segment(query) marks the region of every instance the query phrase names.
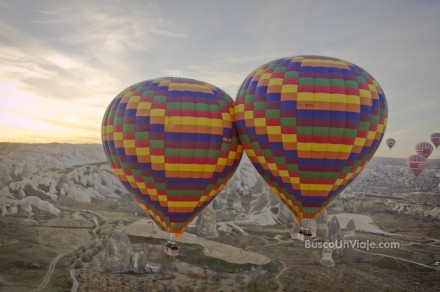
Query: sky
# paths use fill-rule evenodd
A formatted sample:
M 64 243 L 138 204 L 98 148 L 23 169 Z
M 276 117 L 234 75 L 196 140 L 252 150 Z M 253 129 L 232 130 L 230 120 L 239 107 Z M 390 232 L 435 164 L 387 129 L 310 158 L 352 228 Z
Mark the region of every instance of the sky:
M 101 143 L 101 120 L 107 106 L 116 95 L 130 85 L 144 80 L 167 76 L 192 78 L 213 84 L 223 89 L 234 99 L 241 83 L 252 70 L 265 63 L 278 58 L 297 55 L 314 54 L 340 58 L 361 66 L 378 80 L 385 92 L 389 109 L 389 118 L 385 138 L 392 137 L 398 141 L 391 151 L 382 143 L 375 156 L 406 157 L 415 152 L 414 147 L 418 142 L 428 141 L 431 132 L 440 132 L 439 120 L 440 100 L 440 1 L 397 1 L 391 0 L 347 1 L 261 1 L 190 1 L 96 1 L 0 0 L 0 142 L 22 142 L 37 143 L 56 142 L 79 143 Z M 440 149 L 430 156 L 440 158 Z

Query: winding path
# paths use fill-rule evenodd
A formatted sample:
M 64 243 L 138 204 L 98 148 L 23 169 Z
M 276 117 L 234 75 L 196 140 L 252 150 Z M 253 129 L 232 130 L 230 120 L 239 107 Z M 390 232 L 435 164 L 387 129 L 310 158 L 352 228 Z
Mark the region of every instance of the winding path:
M 367 253 L 371 255 L 375 255 L 385 257 L 392 258 L 396 260 L 399 260 L 414 264 L 427 268 L 438 271 L 439 269 L 417 262 L 410 260 L 409 260 L 402 258 L 389 255 L 378 253 L 370 252 L 355 248 L 353 249 L 355 250 L 363 253 Z
M 78 291 L 79 285 L 79 283 L 76 277 L 75 273 L 75 269 L 73 268 L 72 267 L 69 271 L 69 273 L 73 281 L 73 286 L 72 284 L 71 292 L 75 292 Z
M 283 265 L 283 267 L 279 273 L 275 276 L 276 282 L 277 280 L 279 287 L 278 285 L 278 290 L 276 291 L 283 291 L 283 287 L 284 288 L 279 278 L 286 270 L 287 268 L 286 264 L 283 261 L 279 260 L 275 260 L 279 262 Z
M 64 253 L 60 253 L 59 255 L 52 260 L 50 264 L 47 272 L 42 282 L 37 288 L 37 289 L 33 291 L 39 291 L 45 288 L 49 282 L 52 275 L 55 267 L 58 261 L 65 255 Z
M 98 229 L 100 225 L 99 224 L 98 215 L 87 210 L 78 210 L 83 213 L 85 217 L 93 222 L 95 226 L 93 230 L 93 233 L 96 239 L 99 239 L 99 236 L 97 234 L 97 229 Z M 79 287 L 79 283 L 77 279 L 75 274 L 75 270 L 72 264 L 72 268 L 69 271 L 70 276 L 72 280 L 73 286 L 72 284 L 71 292 L 75 292 L 78 291 Z

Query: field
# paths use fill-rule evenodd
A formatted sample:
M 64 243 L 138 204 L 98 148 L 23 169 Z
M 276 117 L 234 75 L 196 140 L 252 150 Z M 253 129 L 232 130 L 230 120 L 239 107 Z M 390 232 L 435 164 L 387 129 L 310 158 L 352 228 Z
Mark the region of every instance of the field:
M 0 291 L 27 291 L 44 286 L 43 291 L 68 291 L 73 283 L 68 271 L 72 268 L 79 285 L 79 291 L 327 291 L 416 291 L 438 291 L 436 284 L 440 282 L 440 271 L 433 267 L 434 262 L 440 261 L 440 228 L 438 223 L 414 219 L 408 216 L 391 214 L 383 211 L 378 197 L 363 201 L 370 211 L 361 213 L 374 221 L 370 232 L 356 232 L 357 239 L 361 241 L 392 241 L 400 243 L 400 248 L 371 250 L 345 249 L 342 257 L 334 258 L 336 265 L 333 269 L 319 265 L 322 249 L 306 249 L 303 243 L 291 239 L 291 227 L 286 225 L 267 226 L 249 225 L 240 225 L 230 234 L 222 232 L 213 240 L 208 240 L 186 233 L 179 244 L 181 255 L 174 258 L 162 254 L 162 245 L 166 236 L 145 219 L 133 212 L 106 210 L 98 206 L 87 210 L 77 210 L 73 208 L 64 208 L 61 217 L 53 217 L 36 214 L 32 221 L 20 216 L 0 217 Z M 121 223 L 125 226 L 134 250 L 144 252 L 150 265 L 160 267 L 159 272 L 139 275 L 134 273 L 118 274 L 105 273 L 101 264 L 104 254 L 105 243 L 110 234 Z M 332 213 L 344 212 L 337 205 L 330 209 Z M 376 229 L 385 233 L 371 232 Z

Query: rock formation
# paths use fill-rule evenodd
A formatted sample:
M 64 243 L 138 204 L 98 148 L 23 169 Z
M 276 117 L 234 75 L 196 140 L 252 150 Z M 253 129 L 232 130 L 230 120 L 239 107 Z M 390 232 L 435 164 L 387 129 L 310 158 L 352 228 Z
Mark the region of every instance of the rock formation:
M 316 220 L 317 224 L 317 229 L 316 236 L 322 238 L 327 238 L 328 230 L 328 215 L 326 210 L 324 210 Z
M 343 240 L 355 240 L 356 238 L 356 226 L 353 219 L 350 219 L 350 220 L 347 225 L 342 231 L 343 235 Z
M 114 230 L 110 236 L 105 249 L 105 256 L 103 262 L 103 267 L 106 272 L 115 273 L 121 273 L 131 271 L 130 267 L 131 259 L 133 253 L 133 249 L 131 243 L 129 239 L 126 231 L 120 226 Z
M 106 246 L 104 260 L 102 261 L 102 265 L 105 271 L 109 273 L 125 273 L 129 272 L 140 273 L 146 273 L 157 272 L 158 268 L 147 263 L 147 259 L 145 253 L 142 251 L 138 252 L 134 252 L 126 231 L 125 232 L 124 227 L 121 223 L 111 234 Z
M 136 273 L 141 273 L 145 272 L 145 268 L 147 264 L 147 260 L 146 256 L 143 251 L 141 251 L 137 253 L 133 253 L 131 256 L 130 263 L 130 271 Z
M 323 249 L 322 253 L 322 257 L 320 261 L 320 263 L 322 266 L 329 267 L 334 267 L 335 265 L 335 263 L 332 257 L 332 250 L 328 249 Z
M 327 241 L 335 243 L 341 241 L 343 238 L 338 218 L 334 215 L 328 224 L 328 232 Z M 342 256 L 343 256 L 343 249 L 341 248 L 335 248 L 333 251 L 333 256 L 337 257 Z
M 214 238 L 218 237 L 218 233 L 216 223 L 216 212 L 213 207 L 213 204 L 209 204 L 202 212 L 197 219 L 196 223 L 197 227 L 196 232 L 197 236 L 199 236 L 205 238 Z

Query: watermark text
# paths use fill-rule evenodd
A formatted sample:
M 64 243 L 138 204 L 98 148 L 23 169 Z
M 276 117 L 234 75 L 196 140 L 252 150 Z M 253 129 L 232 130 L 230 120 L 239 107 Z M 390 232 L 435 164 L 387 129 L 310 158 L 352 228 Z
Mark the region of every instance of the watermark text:
M 371 249 L 400 249 L 400 242 L 396 241 L 392 241 L 374 242 L 368 240 L 364 241 L 356 240 L 346 240 L 326 241 L 322 242 L 307 240 L 305 240 L 304 243 L 305 248 L 310 249 L 353 249 L 360 249 L 368 251 Z

